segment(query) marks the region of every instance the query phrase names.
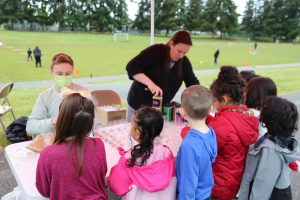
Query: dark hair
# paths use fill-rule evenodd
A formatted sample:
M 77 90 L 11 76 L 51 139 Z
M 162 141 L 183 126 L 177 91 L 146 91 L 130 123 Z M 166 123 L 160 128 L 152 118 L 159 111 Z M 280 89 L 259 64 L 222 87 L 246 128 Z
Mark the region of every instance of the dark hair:
M 241 79 L 245 81 L 246 85 L 252 78 L 258 77 L 260 76 L 256 74 L 254 70 L 243 70 L 239 72 L 239 75 Z
M 223 96 L 225 95 L 231 98 L 232 103 L 236 104 L 240 102 L 242 98 L 244 86 L 245 86 L 243 81 L 238 75 L 238 71 L 236 67 L 230 66 L 222 66 L 218 75 L 218 79 L 214 80 L 210 88 L 212 92 L 214 97 L 216 97 L 220 102 Z
M 192 46 L 192 40 L 190 34 L 186 31 L 179 31 L 175 33 L 171 39 L 172 40 L 174 45 L 179 44 L 177 43 L 181 43 Z
M 260 109 L 261 107 L 261 105 L 265 98 L 272 95 L 277 96 L 277 88 L 275 83 L 271 78 L 265 77 L 256 77 L 252 79 L 251 79 L 247 85 L 245 89 L 246 96 L 245 97 L 245 105 L 247 105 L 247 107 L 252 108 Z
M 204 119 L 207 115 L 208 114 L 212 104 L 212 94 L 210 90 L 203 86 L 198 85 L 194 85 L 185 89 L 181 96 L 181 103 L 182 107 L 187 114 L 187 115 L 193 119 Z
M 292 136 L 293 136 L 294 131 L 295 133 L 298 129 L 298 124 L 299 116 L 296 105 L 293 103 L 285 99 L 279 97 L 273 96 L 271 96 L 266 98 L 262 105 L 260 116 L 260 121 L 264 123 L 267 129 L 269 134 L 273 136 L 279 136 L 285 138 Z
M 135 114 L 133 119 L 135 120 L 136 127 L 140 132 L 140 143 L 134 146 L 133 150 L 131 152 L 131 156 L 130 161 L 127 166 L 132 166 L 137 165 L 141 166 L 145 165 L 145 164 L 147 160 L 150 156 L 152 152 L 154 139 L 158 136 L 159 136 L 163 128 L 164 121 L 163 120 L 162 113 L 159 111 L 153 108 L 149 107 L 143 107 L 139 109 L 138 109 Z
M 63 53 L 59 53 L 59 54 L 54 55 L 52 59 L 51 67 L 51 71 L 53 71 L 53 66 L 59 64 L 63 63 L 67 63 L 71 65 L 73 69 L 74 64 L 73 59 L 68 55 Z
M 56 134 L 55 135 L 54 143 L 58 144 L 66 141 L 69 145 L 69 155 L 70 159 L 74 162 L 75 169 L 77 169 L 78 174 L 80 177 L 82 172 L 83 154 L 83 142 L 85 137 L 89 134 L 92 129 L 93 125 L 94 113 L 94 106 L 91 100 L 81 96 L 79 93 L 73 93 L 68 96 L 64 99 L 60 105 L 59 109 L 59 113 L 55 130 Z

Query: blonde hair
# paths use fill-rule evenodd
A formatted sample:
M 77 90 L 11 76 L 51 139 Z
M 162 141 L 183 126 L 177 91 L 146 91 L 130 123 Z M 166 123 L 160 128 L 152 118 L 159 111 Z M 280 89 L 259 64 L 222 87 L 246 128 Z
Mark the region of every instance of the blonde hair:
M 212 94 L 210 90 L 203 86 L 199 85 L 194 85 L 185 89 L 181 96 L 181 105 L 184 110 L 189 117 L 193 119 L 204 119 L 207 115 L 208 114 L 212 104 Z

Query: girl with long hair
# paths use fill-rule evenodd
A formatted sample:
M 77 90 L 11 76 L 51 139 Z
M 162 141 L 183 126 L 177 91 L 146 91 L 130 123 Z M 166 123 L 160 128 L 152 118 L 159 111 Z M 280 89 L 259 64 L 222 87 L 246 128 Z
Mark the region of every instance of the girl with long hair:
M 133 148 L 126 152 L 122 149 L 119 150 L 121 155 L 121 157 L 117 165 L 113 167 L 109 176 L 108 181 L 110 187 L 113 192 L 118 195 L 122 195 L 126 199 L 137 199 L 142 200 L 159 199 L 160 197 L 163 199 L 175 199 L 176 191 L 176 184 L 170 184 L 171 180 L 175 177 L 175 163 L 173 155 L 170 149 L 155 140 L 160 134 L 163 128 L 163 120 L 161 112 L 149 107 L 143 107 L 136 111 L 131 122 L 131 133 L 132 137 L 137 143 Z M 128 194 L 134 185 L 138 187 L 140 191 L 134 194 Z
M 55 129 L 55 137 L 54 144 L 46 148 L 41 152 L 37 167 L 36 176 L 36 186 L 41 195 L 54 200 L 77 199 L 87 199 L 92 200 L 107 199 L 107 194 L 105 186 L 105 177 L 107 170 L 107 166 L 104 145 L 102 141 L 98 138 L 91 138 L 87 137 L 93 127 L 94 111 L 94 106 L 91 100 L 81 96 L 78 92 L 66 97 L 62 102 L 59 109 L 59 113 L 57 123 Z

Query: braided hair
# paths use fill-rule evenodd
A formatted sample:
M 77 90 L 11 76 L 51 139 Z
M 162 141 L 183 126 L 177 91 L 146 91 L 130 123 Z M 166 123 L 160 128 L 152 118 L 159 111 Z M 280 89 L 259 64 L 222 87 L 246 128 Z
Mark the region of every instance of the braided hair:
M 136 112 L 133 118 L 134 122 L 136 126 L 135 128 L 140 132 L 140 143 L 134 146 L 131 152 L 131 157 L 128 164 L 129 167 L 136 165 L 141 166 L 145 165 L 146 162 L 152 153 L 153 149 L 153 143 L 155 138 L 160 135 L 161 131 L 162 131 L 164 122 L 163 120 L 162 113 L 159 111 L 153 108 L 149 107 L 143 107 L 136 111 Z

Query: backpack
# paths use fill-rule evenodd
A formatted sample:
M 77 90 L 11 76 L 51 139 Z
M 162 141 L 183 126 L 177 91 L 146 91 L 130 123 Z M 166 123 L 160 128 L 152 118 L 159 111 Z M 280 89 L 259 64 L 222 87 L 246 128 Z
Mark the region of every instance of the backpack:
M 28 137 L 26 131 L 26 126 L 28 118 L 26 117 L 21 117 L 15 120 L 7 127 L 6 134 L 7 139 L 12 143 L 16 143 L 26 141 L 28 140 Z

